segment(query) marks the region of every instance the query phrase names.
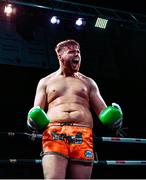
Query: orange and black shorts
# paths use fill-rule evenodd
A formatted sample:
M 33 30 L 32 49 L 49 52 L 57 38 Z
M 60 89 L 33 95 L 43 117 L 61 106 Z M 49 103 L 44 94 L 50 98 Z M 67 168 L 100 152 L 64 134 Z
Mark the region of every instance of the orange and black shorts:
M 77 124 L 63 123 L 50 123 L 47 128 L 43 133 L 42 141 L 43 155 L 50 154 L 57 154 L 70 159 L 71 160 L 84 161 L 88 162 L 92 162 L 94 161 L 93 142 L 92 129 L 88 127 L 84 127 Z

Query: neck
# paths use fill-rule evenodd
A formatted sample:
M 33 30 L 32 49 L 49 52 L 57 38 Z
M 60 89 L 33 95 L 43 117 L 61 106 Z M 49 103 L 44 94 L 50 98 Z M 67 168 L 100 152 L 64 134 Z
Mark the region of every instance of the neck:
M 69 70 L 70 69 L 65 69 L 59 68 L 58 72 L 59 74 L 65 76 L 63 77 L 68 77 L 69 76 L 73 77 L 77 76 L 78 72 L 74 72 Z

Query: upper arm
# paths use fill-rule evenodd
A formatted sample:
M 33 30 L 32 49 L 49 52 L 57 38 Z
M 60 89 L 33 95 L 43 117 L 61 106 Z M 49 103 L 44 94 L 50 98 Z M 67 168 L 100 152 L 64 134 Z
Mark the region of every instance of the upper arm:
M 38 84 L 37 86 L 34 102 L 34 106 L 40 106 L 43 110 L 45 108 L 46 102 L 46 91 L 45 80 L 43 79 L 41 79 Z
M 90 82 L 91 80 L 90 84 L 91 83 L 90 89 L 90 93 L 89 98 L 90 96 L 90 103 L 92 107 L 96 113 L 98 115 L 99 115 L 101 111 L 107 107 L 106 104 L 103 99 L 101 95 L 98 87 L 96 83 L 91 79 Z

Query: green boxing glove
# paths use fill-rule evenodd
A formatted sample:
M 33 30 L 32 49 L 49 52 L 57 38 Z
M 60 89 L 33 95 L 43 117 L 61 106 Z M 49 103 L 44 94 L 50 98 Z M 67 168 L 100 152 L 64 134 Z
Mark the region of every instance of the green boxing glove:
M 100 113 L 99 118 L 102 123 L 109 128 L 114 129 L 120 129 L 122 127 L 122 123 L 123 115 L 122 111 L 119 105 L 115 103 L 112 103 L 112 106 L 109 106 L 107 107 Z
M 36 106 L 31 109 L 30 110 L 28 113 L 27 120 L 27 124 L 31 129 L 35 130 L 42 129 L 46 127 L 50 121 L 47 116 L 48 115 L 44 112 L 45 111 L 38 106 Z

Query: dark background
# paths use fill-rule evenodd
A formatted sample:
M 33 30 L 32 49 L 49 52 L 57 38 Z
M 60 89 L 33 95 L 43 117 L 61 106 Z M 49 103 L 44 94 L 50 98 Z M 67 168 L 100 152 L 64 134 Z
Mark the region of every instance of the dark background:
M 146 38 L 146 28 L 140 28 L 135 25 L 126 22 L 110 20 L 106 29 L 94 28 L 94 18 L 88 18 L 87 26 L 80 30 L 75 28 L 71 21 L 74 15 L 64 15 L 64 22 L 58 26 L 54 26 L 48 23 L 46 11 L 29 7 L 19 7 L 21 11 L 17 12 L 17 16 L 6 19 L 1 10 L 0 21 L 0 28 L 1 32 L 0 37 L 0 92 L 1 124 L 0 129 L 1 149 L 0 158 L 2 163 L 0 163 L 0 178 L 34 178 L 36 179 L 43 178 L 41 164 L 30 163 L 24 164 L 4 162 L 1 160 L 18 159 L 40 159 L 41 145 L 40 140 L 32 141 L 29 137 L 23 136 L 23 132 L 31 133 L 26 126 L 26 121 L 27 113 L 33 104 L 36 87 L 39 79 L 58 69 L 58 64 L 54 49 L 56 43 L 67 38 L 73 38 L 79 42 L 81 46 L 82 63 L 80 72 L 94 79 L 98 85 L 105 102 L 109 105 L 113 102 L 119 103 L 124 113 L 123 126 L 129 128 L 126 131 L 127 137 L 146 138 L 145 122 L 146 116 L 145 112 L 146 106 L 145 96 L 146 54 L 145 46 Z M 99 160 L 117 160 L 121 159 L 128 160 L 146 160 L 145 154 L 146 150 L 145 144 L 127 144 L 96 142 L 95 145 Z M 95 165 L 93 171 L 93 178 L 146 178 L 144 166 L 101 166 Z M 104 1 L 83 1 L 85 3 L 107 8 L 119 9 L 131 12 L 145 14 L 143 1 L 129 2 L 120 1 L 118 5 L 117 2 L 111 1 L 106 2 Z M 94 130 L 95 136 L 115 136 L 115 134 L 100 123 L 97 116 L 92 111 L 95 123 Z M 8 135 L 7 132 L 16 132 L 15 136 Z M 83 3 L 81 0 L 77 2 Z

